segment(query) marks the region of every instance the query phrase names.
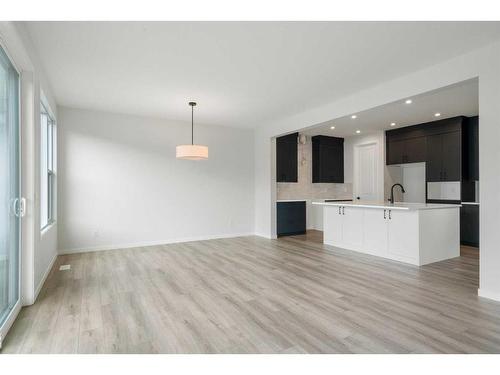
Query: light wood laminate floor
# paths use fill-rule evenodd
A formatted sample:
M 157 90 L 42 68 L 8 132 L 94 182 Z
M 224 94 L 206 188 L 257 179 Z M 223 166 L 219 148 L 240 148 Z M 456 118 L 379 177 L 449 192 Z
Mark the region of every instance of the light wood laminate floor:
M 323 245 L 320 231 L 308 235 L 272 240 L 255 237 L 246 237 L 59 256 L 35 304 L 22 310 L 4 343 L 3 353 L 461 353 L 500 352 L 500 304 L 477 297 L 478 279 L 478 249 L 462 248 L 462 257 L 421 267 L 417 267 Z M 71 264 L 71 271 L 59 271 L 60 264 Z

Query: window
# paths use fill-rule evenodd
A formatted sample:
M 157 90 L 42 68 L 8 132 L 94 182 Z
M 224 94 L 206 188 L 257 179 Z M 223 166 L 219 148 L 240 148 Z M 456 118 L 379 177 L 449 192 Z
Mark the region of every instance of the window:
M 41 226 L 42 229 L 54 222 L 55 218 L 55 170 L 54 155 L 55 151 L 54 147 L 55 141 L 55 122 L 43 104 L 41 104 L 41 200 L 40 198 Z

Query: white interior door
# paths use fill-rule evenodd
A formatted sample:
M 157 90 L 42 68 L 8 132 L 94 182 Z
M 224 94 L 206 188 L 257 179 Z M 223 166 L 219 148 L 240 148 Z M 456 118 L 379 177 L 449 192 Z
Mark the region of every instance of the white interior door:
M 378 201 L 378 170 L 377 166 L 378 156 L 378 143 L 368 143 L 370 144 L 359 145 L 354 147 L 354 171 L 353 175 L 354 177 L 353 186 L 355 199 L 371 201 Z

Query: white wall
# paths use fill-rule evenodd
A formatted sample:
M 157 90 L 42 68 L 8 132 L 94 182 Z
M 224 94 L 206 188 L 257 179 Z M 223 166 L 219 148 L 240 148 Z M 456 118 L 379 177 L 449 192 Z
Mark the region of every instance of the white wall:
M 48 105 L 57 119 L 56 106 L 50 85 L 26 30 L 22 24 L 11 22 L 0 22 L 0 41 L 20 72 L 21 82 L 21 126 L 22 148 L 22 195 L 26 198 L 27 210 L 22 223 L 22 280 L 21 293 L 24 306 L 33 303 L 57 255 L 57 222 L 41 233 L 40 228 L 40 201 L 39 197 L 40 187 L 40 163 L 39 154 L 40 132 L 40 103 L 42 92 Z
M 115 248 L 235 235 L 254 234 L 254 163 L 253 130 L 210 126 L 195 126 L 195 141 L 209 146 L 209 159 L 205 161 L 179 160 L 175 158 L 175 145 L 190 142 L 190 123 L 177 123 L 165 120 L 60 107 L 58 111 L 59 117 L 59 249 L 64 253 L 95 249 Z M 186 104 L 187 118 L 190 110 Z
M 479 115 L 481 119 L 481 127 L 479 139 L 481 184 L 480 189 L 481 212 L 480 217 L 480 295 L 500 300 L 500 252 L 497 247 L 500 242 L 500 232 L 497 228 L 500 224 L 500 174 L 497 167 L 500 162 L 500 149 L 497 145 L 500 133 L 500 70 L 500 44 L 496 43 L 413 73 L 364 90 L 344 98 L 275 122 L 261 124 L 256 131 L 255 146 L 256 153 L 255 176 L 255 190 L 256 230 L 258 234 L 271 238 L 276 235 L 275 220 L 274 166 L 270 138 L 295 131 L 337 118 L 433 90 L 479 76 Z

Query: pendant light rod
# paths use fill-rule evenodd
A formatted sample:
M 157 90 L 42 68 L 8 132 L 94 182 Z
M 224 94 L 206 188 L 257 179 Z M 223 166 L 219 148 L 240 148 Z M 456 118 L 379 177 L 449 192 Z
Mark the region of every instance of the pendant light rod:
M 192 111 L 192 141 L 192 145 L 194 145 L 194 105 L 195 107 L 197 103 L 195 102 L 189 102 L 190 107 L 191 105 Z
M 194 145 L 194 107 L 198 104 L 195 102 L 189 102 L 189 107 L 190 105 L 192 109 L 191 116 L 191 145 L 180 145 L 176 146 L 176 159 L 197 160 L 204 160 L 208 159 L 208 147 L 204 145 Z

